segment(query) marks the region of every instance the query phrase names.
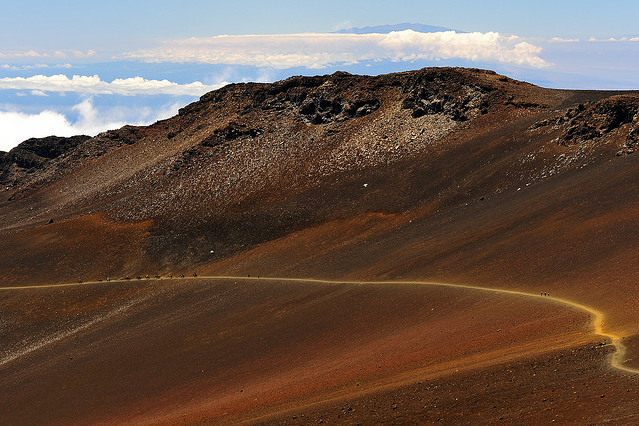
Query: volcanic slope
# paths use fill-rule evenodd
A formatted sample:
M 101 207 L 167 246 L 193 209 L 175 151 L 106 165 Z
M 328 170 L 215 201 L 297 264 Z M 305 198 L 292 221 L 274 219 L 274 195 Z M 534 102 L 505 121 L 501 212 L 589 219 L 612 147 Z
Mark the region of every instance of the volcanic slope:
M 555 404 L 563 399 L 578 404 L 596 403 L 590 418 L 619 419 L 633 413 L 637 394 L 625 391 L 636 380 L 608 370 L 609 346 L 592 332 L 588 314 L 537 297 L 508 295 L 483 290 L 411 284 L 361 284 L 246 278 L 227 279 L 204 278 L 127 281 L 25 289 L 2 289 L 3 313 L 13 321 L 3 332 L 4 351 L 0 360 L 3 424 L 127 423 L 199 423 L 284 422 L 315 415 L 318 408 L 337 421 L 396 419 L 397 414 L 431 422 L 442 416 L 441 402 L 476 397 L 477 386 L 483 386 L 480 411 L 456 408 L 446 415 L 478 417 L 488 421 L 504 416 L 528 420 L 583 417 L 584 411 L 576 406 L 566 412 Z M 469 393 L 447 387 L 424 390 L 417 407 L 405 407 L 414 399 L 391 394 L 405 386 L 443 381 L 475 386 Z M 497 398 L 490 387 L 508 388 L 515 393 Z M 554 372 L 540 381 L 529 381 L 531 375 L 546 373 Z M 361 398 L 372 398 L 378 406 L 361 406 Z M 553 405 L 542 403 L 543 395 L 552 395 Z M 584 379 L 579 373 L 585 366 L 590 374 Z M 584 388 L 594 377 L 600 382 Z M 601 402 L 599 392 L 606 392 L 607 399 Z M 398 414 L 391 406 L 403 405 Z M 511 383 L 503 383 L 503 372 Z
M 0 202 L 0 263 L 4 286 L 24 286 L 115 278 L 197 272 L 208 276 L 253 275 L 358 281 L 431 281 L 550 294 L 602 312 L 604 331 L 621 339 L 626 350 L 622 366 L 639 369 L 639 291 L 636 286 L 639 266 L 633 259 L 639 254 L 639 195 L 636 145 L 639 140 L 639 93 L 548 90 L 479 69 L 435 68 L 374 77 L 337 73 L 329 76 L 295 77 L 277 83 L 229 85 L 180 110 L 177 116 L 147 127 L 129 127 L 71 141 L 29 141 L 29 145 L 3 155 Z M 607 393 L 630 390 L 599 406 L 605 418 L 629 421 L 637 413 L 627 409 L 627 397 L 636 407 L 636 378 L 612 370 L 604 352 L 587 350 L 598 342 L 586 317 L 579 322 L 580 338 L 557 337 L 574 332 L 570 322 L 555 321 L 566 308 L 540 297 L 546 311 L 527 341 L 512 340 L 513 356 L 494 359 L 499 366 L 511 361 L 516 371 L 524 371 L 527 357 L 599 391 L 598 379 L 606 373 Z M 197 422 L 216 410 L 194 385 L 190 409 Z M 522 308 L 529 302 L 513 300 L 505 309 L 497 301 L 489 301 L 515 324 L 528 321 Z M 319 385 L 317 395 L 344 394 L 341 384 L 310 376 L 309 383 Z M 35 162 L 17 160 L 55 142 L 65 147 Z M 473 383 L 494 376 L 481 362 L 458 383 Z M 104 344 L 110 332 L 96 322 L 81 330 L 94 333 L 93 345 Z M 18 314 L 3 320 L 6 330 L 24 323 L 43 331 L 48 320 L 34 325 Z M 334 315 L 336 301 L 319 298 L 317 316 Z M 62 337 L 59 343 L 73 346 L 78 339 L 53 324 L 49 334 Z M 167 399 L 155 394 L 138 418 L 157 421 L 143 415 Z M 322 342 L 339 359 L 340 339 L 326 337 Z M 527 350 L 541 330 L 546 332 L 545 349 Z M 157 331 L 166 319 L 166 305 L 145 313 L 157 317 Z M 452 297 L 445 303 L 451 318 L 464 308 Z M 549 371 L 533 389 L 555 389 Z M 106 294 L 87 296 L 86 304 L 112 302 Z M 5 295 L 3 313 L 23 304 Z M 575 354 L 577 370 L 560 360 L 567 353 Z M 396 329 L 403 330 L 414 311 L 407 309 Z M 48 306 L 55 315 L 66 315 L 56 303 L 57 293 Z M 485 413 L 491 405 L 485 400 L 468 406 Z M 259 297 L 254 295 L 236 306 L 259 306 Z M 372 328 L 382 326 L 383 316 L 373 316 L 366 322 Z M 450 290 L 439 288 L 426 298 L 448 297 Z M 4 352 L 18 353 L 21 333 Z M 397 398 L 378 386 L 375 398 Z M 515 398 L 512 403 L 520 407 L 532 406 L 527 398 Z M 263 407 L 244 407 L 264 419 Z M 142 286 L 140 292 L 152 298 L 155 290 Z M 394 285 L 391 290 L 404 294 L 406 287 Z M 62 289 L 31 290 L 54 294 Z M 390 373 L 383 380 L 399 385 Z M 28 356 L 44 355 L 45 346 Z M 1 368 L 15 368 L 18 358 Z M 190 398 L 186 383 L 181 398 Z M 587 411 L 573 411 L 574 416 L 588 415 Z M 166 417 L 180 414 L 167 408 Z M 435 362 L 440 373 L 449 370 Z M 408 350 L 430 357 L 411 346 Z M 476 350 L 472 345 L 458 353 Z

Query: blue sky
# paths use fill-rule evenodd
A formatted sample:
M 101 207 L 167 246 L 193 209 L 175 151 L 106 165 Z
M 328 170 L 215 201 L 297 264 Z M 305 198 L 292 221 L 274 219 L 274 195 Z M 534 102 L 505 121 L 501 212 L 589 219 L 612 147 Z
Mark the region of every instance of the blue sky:
M 633 1 L 424 1 L 333 1 L 312 2 L 290 1 L 120 1 L 0 1 L 0 150 L 7 150 L 30 136 L 90 134 L 127 124 L 145 124 L 173 115 L 179 107 L 228 82 L 251 81 L 272 81 L 297 74 L 326 74 L 340 69 L 355 73 L 375 74 L 421 68 L 427 66 L 468 66 L 492 69 L 512 77 L 548 87 L 565 88 L 639 89 L 639 24 L 639 2 Z M 334 34 L 338 29 L 391 25 L 407 22 L 444 27 L 457 31 L 430 33 L 409 30 L 366 34 Z

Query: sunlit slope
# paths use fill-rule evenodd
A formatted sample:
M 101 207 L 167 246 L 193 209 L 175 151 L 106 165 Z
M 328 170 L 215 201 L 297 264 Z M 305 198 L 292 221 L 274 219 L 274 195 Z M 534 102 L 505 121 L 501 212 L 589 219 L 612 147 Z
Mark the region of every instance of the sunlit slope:
M 350 284 L 264 280 L 255 278 L 240 280 L 189 279 L 139 280 L 62 287 L 2 290 L 4 323 L 0 361 L 3 423 L 166 423 L 208 421 L 223 423 L 253 418 L 333 401 L 343 401 L 421 381 L 468 373 L 500 363 L 518 363 L 534 356 L 572 350 L 581 345 L 600 342 L 590 327 L 590 315 L 546 300 L 470 289 L 408 284 Z M 591 369 L 605 369 L 605 364 L 576 356 Z M 600 348 L 602 357 L 609 353 L 606 346 Z M 562 367 L 559 374 L 568 374 L 569 368 Z M 446 392 L 432 396 L 446 398 Z

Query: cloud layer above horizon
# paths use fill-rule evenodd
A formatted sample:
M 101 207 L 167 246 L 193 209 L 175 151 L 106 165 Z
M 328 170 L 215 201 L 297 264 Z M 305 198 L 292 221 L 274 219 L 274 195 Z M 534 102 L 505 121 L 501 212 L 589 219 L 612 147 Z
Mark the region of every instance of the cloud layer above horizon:
M 155 121 L 173 116 L 181 105 L 177 104 L 166 105 L 161 108 L 136 108 L 135 111 L 121 108 L 106 108 L 98 109 L 94 104 L 92 98 L 87 98 L 72 107 L 78 118 L 75 122 L 71 122 L 64 114 L 51 110 L 46 110 L 36 114 L 31 114 L 15 111 L 0 111 L 0 129 L 2 129 L 2 136 L 0 140 L 0 151 L 8 151 L 22 141 L 34 137 L 44 137 L 52 135 L 61 136 L 85 135 L 94 136 L 101 132 L 106 130 L 119 128 L 127 124 L 134 125 L 143 125 Z
M 86 94 L 100 94 L 129 96 L 140 95 L 179 95 L 200 96 L 208 91 L 214 90 L 222 87 L 225 83 L 210 85 L 205 85 L 198 81 L 187 84 L 180 84 L 166 80 L 148 80 L 138 76 L 124 79 L 115 79 L 111 82 L 103 81 L 98 75 L 86 76 L 74 75 L 70 78 L 62 74 L 48 76 L 38 75 L 29 77 L 10 77 L 0 78 L 0 90 L 5 89 L 28 90 L 43 92 L 74 92 Z
M 453 31 L 427 33 L 405 30 L 391 32 L 387 34 L 310 33 L 304 34 L 244 35 L 223 35 L 206 38 L 194 38 L 164 41 L 159 46 L 147 49 L 140 49 L 125 53 L 122 58 L 152 62 L 204 63 L 213 64 L 248 65 L 281 69 L 300 67 L 319 69 L 335 63 L 353 64 L 362 61 L 412 61 L 420 59 L 439 60 L 456 58 L 472 61 L 509 63 L 521 66 L 540 68 L 550 65 L 539 56 L 542 48 L 525 41 L 515 35 L 503 35 L 496 32 L 478 33 L 460 33 Z

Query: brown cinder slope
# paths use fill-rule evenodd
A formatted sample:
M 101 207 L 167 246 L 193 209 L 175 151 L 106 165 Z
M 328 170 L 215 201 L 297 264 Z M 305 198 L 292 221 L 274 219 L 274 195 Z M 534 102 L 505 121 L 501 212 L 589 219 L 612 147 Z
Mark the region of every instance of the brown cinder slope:
M 638 366 L 639 292 L 636 287 L 639 267 L 633 260 L 639 253 L 639 198 L 636 144 L 639 139 L 639 95 L 635 93 L 548 90 L 479 69 L 436 68 L 375 77 L 337 73 L 329 76 L 295 77 L 272 84 L 236 84 L 207 94 L 172 118 L 144 128 L 128 126 L 81 142 L 23 179 L 17 164 L 9 164 L 14 177 L 0 196 L 0 267 L 5 285 L 30 285 L 102 278 L 197 271 L 209 275 L 256 275 L 361 280 L 430 280 L 551 294 L 596 308 L 605 314 L 604 329 L 625 338 L 627 366 Z M 568 345 L 589 343 L 594 338 L 590 331 Z M 168 410 L 163 415 L 179 415 L 179 410 Z M 547 323 L 557 324 L 551 313 Z
M 193 266 L 220 259 L 312 225 L 369 212 L 402 212 L 426 205 L 455 206 L 467 198 L 468 188 L 459 187 L 460 175 L 467 181 L 478 166 L 491 161 L 492 174 L 484 177 L 510 181 L 502 167 L 517 167 L 508 160 L 523 143 L 514 141 L 506 147 L 493 141 L 475 141 L 470 151 L 468 137 L 497 128 L 503 140 L 535 121 L 535 117 L 547 118 L 552 108 L 564 102 L 574 94 L 544 90 L 484 71 L 456 69 L 429 69 L 418 72 L 369 77 L 338 74 L 320 77 L 295 77 L 278 83 L 231 85 L 203 96 L 202 100 L 181 110 L 178 116 L 145 128 L 128 127 L 99 135 L 48 163 L 46 169 L 27 180 L 13 182 L 2 205 L 3 229 L 8 232 L 102 211 L 115 221 L 154 220 L 145 252 L 162 267 Z M 376 179 L 380 184 L 364 190 L 365 179 Z
M 528 358 L 537 354 L 562 354 L 602 374 L 601 362 L 608 349 L 595 345 L 586 314 L 542 300 L 509 296 L 472 290 L 410 285 L 363 285 L 273 281 L 255 278 L 243 280 L 181 279 L 103 284 L 2 292 L 3 314 L 10 317 L 13 326 L 3 332 L 3 351 L 0 363 L 2 423 L 14 424 L 125 423 L 193 423 L 205 421 L 226 424 L 279 415 L 291 420 L 291 410 L 355 398 L 407 384 L 453 376 L 452 381 L 487 366 L 515 361 L 521 363 L 525 378 Z M 570 368 L 564 368 L 545 386 L 557 389 Z M 411 414 L 433 420 L 439 415 L 422 406 Z M 628 402 L 609 394 L 606 402 L 628 411 Z M 585 360 L 571 352 L 589 342 Z M 592 390 L 578 396 L 581 403 L 592 398 Z M 428 399 L 448 397 L 448 392 L 432 394 Z M 494 418 L 500 411 L 490 409 L 485 418 Z M 624 386 L 620 396 L 626 397 L 624 381 L 614 383 Z

